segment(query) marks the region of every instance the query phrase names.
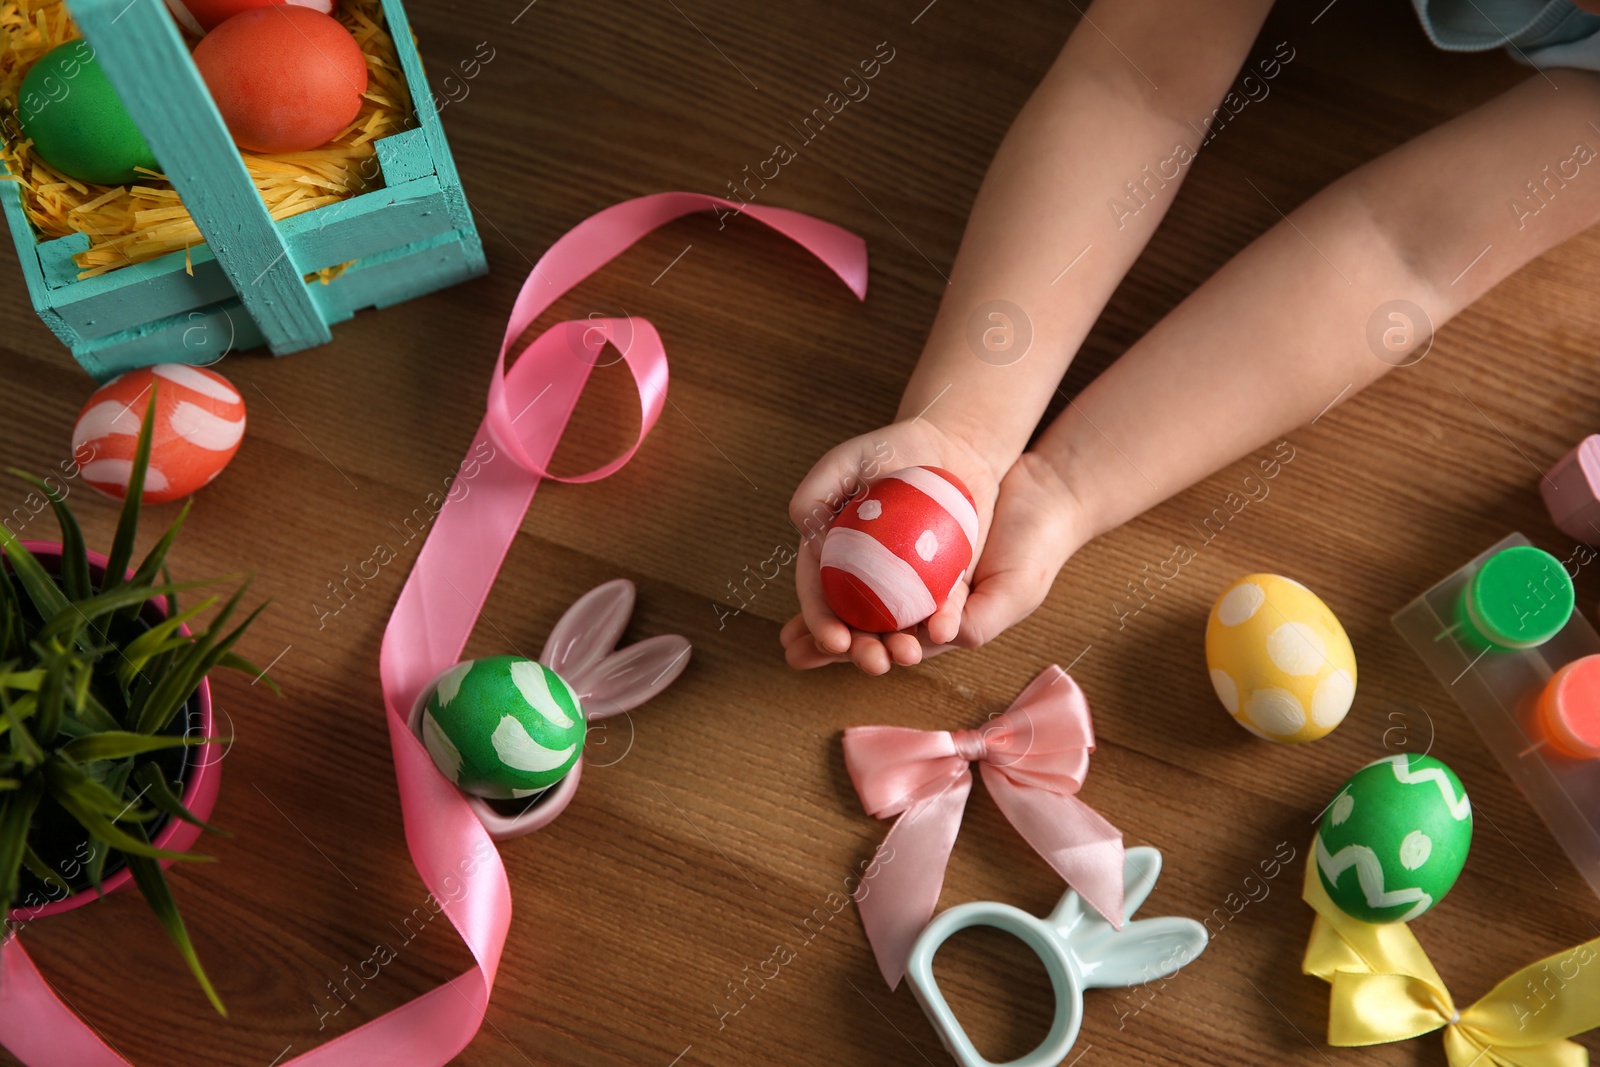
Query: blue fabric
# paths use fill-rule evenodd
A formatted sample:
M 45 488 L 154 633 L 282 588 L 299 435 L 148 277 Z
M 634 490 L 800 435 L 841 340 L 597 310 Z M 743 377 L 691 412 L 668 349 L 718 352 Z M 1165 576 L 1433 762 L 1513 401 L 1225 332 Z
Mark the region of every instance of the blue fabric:
M 1424 30 L 1434 44 L 1445 51 L 1478 52 L 1503 47 L 1520 62 L 1540 68 L 1565 67 L 1600 70 L 1600 16 L 1581 11 L 1568 0 L 1412 0 Z

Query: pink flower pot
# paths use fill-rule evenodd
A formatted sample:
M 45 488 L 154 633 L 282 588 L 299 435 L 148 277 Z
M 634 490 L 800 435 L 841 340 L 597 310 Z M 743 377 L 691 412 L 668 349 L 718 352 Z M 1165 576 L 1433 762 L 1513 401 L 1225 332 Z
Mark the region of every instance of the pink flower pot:
M 220 786 L 220 758 L 208 745 L 185 749 L 186 760 L 183 778 L 182 802 L 198 819 L 207 820 L 214 809 Z M 91 888 L 41 903 L 29 903 L 13 908 L 6 917 L 11 921 L 22 922 L 66 912 L 100 898 Z M 215 729 L 208 679 L 202 679 L 184 711 L 189 720 L 189 733 L 211 737 Z M 199 836 L 201 828 L 170 816 L 151 842 L 155 847 L 177 851 L 189 850 Z M 60 543 L 26 541 L 22 544 L 48 568 L 59 564 L 62 549 Z M 117 892 L 132 883 L 131 872 L 125 866 L 103 878 L 103 893 Z M 102 580 L 109 560 L 103 555 L 92 551 L 88 553 L 93 578 Z M 166 616 L 165 602 L 159 598 L 147 602 L 145 610 L 160 617 Z M 180 633 L 190 634 L 187 627 L 180 627 Z

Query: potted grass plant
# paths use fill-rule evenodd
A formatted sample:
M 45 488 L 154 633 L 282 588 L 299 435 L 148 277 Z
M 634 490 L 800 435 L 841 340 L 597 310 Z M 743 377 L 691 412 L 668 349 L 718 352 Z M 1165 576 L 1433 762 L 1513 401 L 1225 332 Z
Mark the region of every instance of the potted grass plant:
M 204 828 L 216 798 L 220 771 L 207 674 L 220 667 L 263 674 L 233 648 L 263 606 L 230 627 L 249 581 L 225 600 L 214 594 L 180 610 L 177 594 L 227 579 L 174 583 L 166 567 L 167 556 L 188 512 L 188 504 L 135 567 L 133 555 L 155 411 L 153 394 L 141 425 L 128 489 L 108 556 L 88 551 L 78 523 L 61 494 L 33 475 L 12 471 L 48 498 L 61 531 L 59 543 L 23 542 L 0 523 L 0 915 L 17 924 L 71 909 L 131 884 L 136 884 L 217 1012 L 227 1014 L 199 959 L 174 899 L 164 868 L 174 860 L 209 860 L 188 850 Z M 197 618 L 216 607 L 203 628 Z

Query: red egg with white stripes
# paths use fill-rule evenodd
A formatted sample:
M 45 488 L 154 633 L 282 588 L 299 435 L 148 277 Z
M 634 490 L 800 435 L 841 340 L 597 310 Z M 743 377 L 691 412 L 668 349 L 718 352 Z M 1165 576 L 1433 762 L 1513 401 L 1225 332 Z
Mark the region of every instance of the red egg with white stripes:
M 86 483 L 116 500 L 125 497 L 142 421 L 154 391 L 155 407 L 150 459 L 141 500 L 147 503 L 164 503 L 186 497 L 213 480 L 236 454 L 246 426 L 245 406 L 239 393 L 224 377 L 208 369 L 182 364 L 164 364 L 127 372 L 97 389 L 79 415 L 73 431 L 73 453 Z
M 855 629 L 877 633 L 903 630 L 923 622 L 944 603 L 973 559 L 979 523 L 973 498 L 959 477 L 936 467 L 906 467 L 873 483 L 861 499 L 845 507 L 828 531 L 821 553 L 821 582 L 826 601 L 840 619 Z

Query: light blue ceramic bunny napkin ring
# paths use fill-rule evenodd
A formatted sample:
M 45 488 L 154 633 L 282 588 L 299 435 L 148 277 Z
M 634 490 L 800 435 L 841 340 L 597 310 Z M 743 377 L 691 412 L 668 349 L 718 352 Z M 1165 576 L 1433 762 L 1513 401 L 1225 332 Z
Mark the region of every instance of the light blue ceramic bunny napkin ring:
M 1126 922 L 1119 931 L 1083 902 L 1076 890 L 1068 890 L 1050 916 L 1042 920 L 1007 904 L 977 901 L 950 908 L 933 919 L 916 940 L 907 962 L 906 976 L 917 999 L 944 1044 L 961 1067 L 998 1067 L 978 1053 L 938 988 L 933 974 L 933 958 L 944 942 L 957 931 L 974 926 L 994 927 L 1021 939 L 1044 963 L 1052 985 L 1057 1009 L 1046 1039 L 1030 1053 L 999 1067 L 1058 1067 L 1077 1039 L 1083 1016 L 1084 989 L 1130 986 L 1172 974 L 1199 955 L 1209 939 L 1202 924 L 1186 918 L 1165 917 Z M 1124 861 L 1124 916 L 1132 916 L 1154 887 L 1161 868 L 1161 855 L 1154 847 L 1127 848 Z

